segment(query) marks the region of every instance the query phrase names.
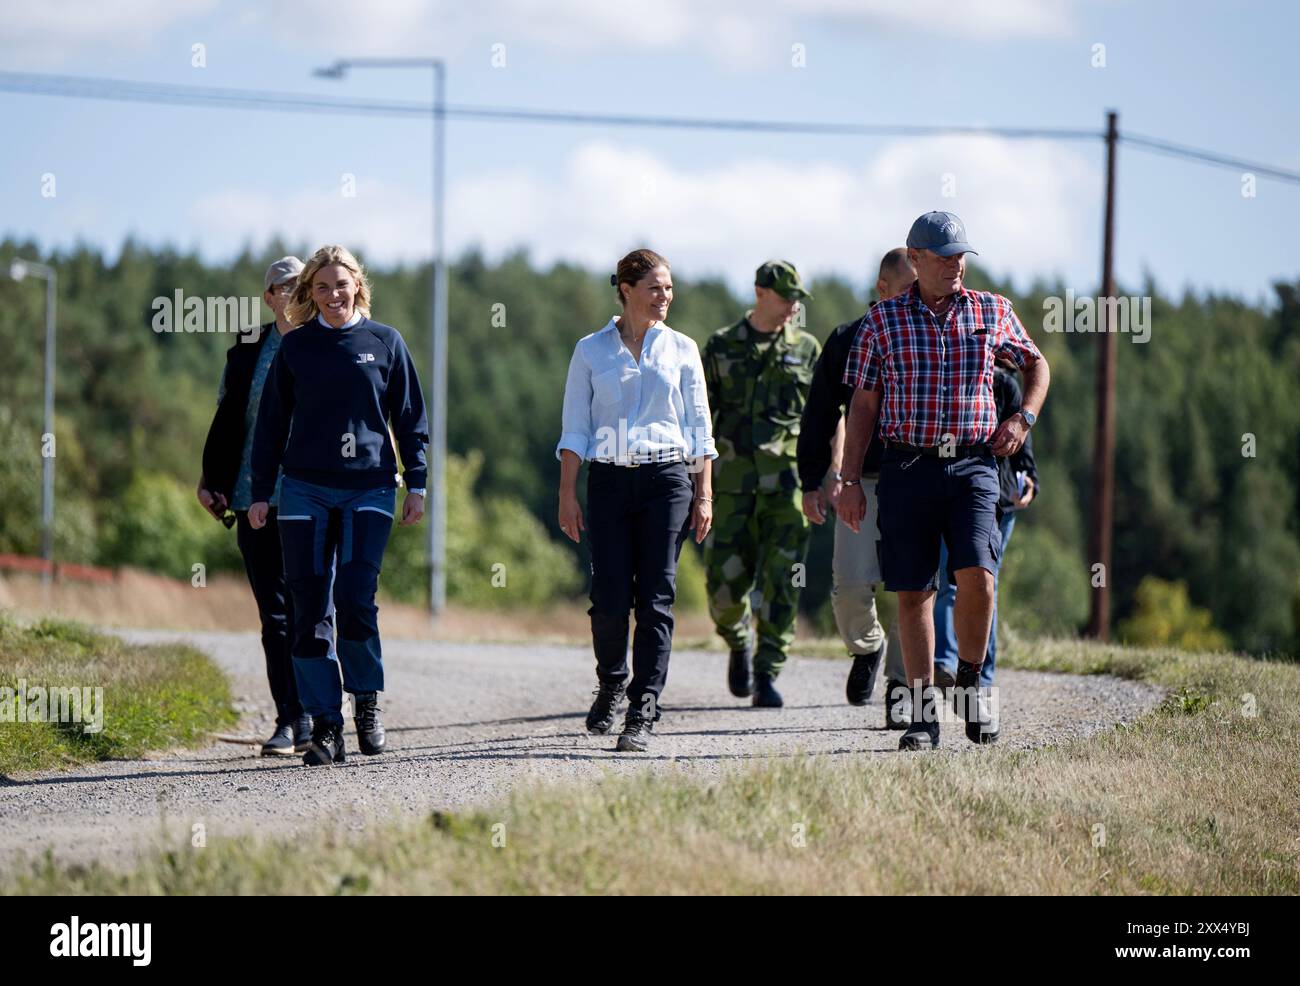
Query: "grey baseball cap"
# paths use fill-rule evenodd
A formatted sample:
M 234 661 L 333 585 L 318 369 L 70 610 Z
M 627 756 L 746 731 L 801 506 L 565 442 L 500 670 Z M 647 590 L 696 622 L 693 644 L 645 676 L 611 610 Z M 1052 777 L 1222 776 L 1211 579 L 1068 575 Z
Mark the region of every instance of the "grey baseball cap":
M 269 266 L 265 276 L 265 289 L 268 290 L 272 287 L 291 279 L 296 279 L 305 267 L 304 263 L 295 256 L 285 256 L 276 261 Z
M 967 241 L 966 225 L 953 213 L 934 211 L 923 215 L 914 222 L 908 235 L 906 244 L 908 248 L 929 250 L 942 257 L 948 257 L 964 253 L 976 253 Z

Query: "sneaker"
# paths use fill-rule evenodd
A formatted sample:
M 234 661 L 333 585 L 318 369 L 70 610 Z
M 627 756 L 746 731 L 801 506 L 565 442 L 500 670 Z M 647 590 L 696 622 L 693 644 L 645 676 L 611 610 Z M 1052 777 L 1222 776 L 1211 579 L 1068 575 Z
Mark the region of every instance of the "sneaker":
M 360 752 L 365 755 L 372 756 L 384 752 L 386 745 L 386 734 L 379 715 L 380 710 L 375 693 L 354 696 L 355 712 L 354 720 Z
M 774 677 L 768 673 L 754 673 L 754 684 L 752 702 L 753 707 L 768 708 L 781 708 L 783 704 L 783 698 L 774 686 Z
M 617 708 L 625 693 L 625 685 L 621 683 L 609 683 L 601 682 L 594 693 L 595 697 L 586 719 L 586 728 L 589 734 L 603 735 L 609 732 L 615 722 Z
M 846 697 L 849 704 L 855 706 L 866 705 L 874 691 L 875 684 L 885 649 L 883 645 L 873 653 L 853 656 L 853 662 L 846 684 Z
M 261 756 L 265 757 L 284 756 L 293 756 L 295 752 L 295 740 L 294 727 L 290 724 L 277 725 L 273 735 L 261 746 Z
M 310 747 L 313 728 L 312 716 L 304 715 L 295 720 L 293 727 L 294 739 L 294 753 L 299 754 L 305 753 Z
M 938 697 L 935 687 L 925 687 L 922 696 L 922 709 L 918 711 L 913 707 L 913 720 L 899 741 L 899 751 L 916 751 L 937 749 L 940 741 L 940 727 L 938 713 Z
M 904 682 L 889 680 L 886 685 L 886 708 L 885 725 L 888 730 L 906 730 L 911 723 L 912 697 L 911 691 Z
M 933 683 L 936 688 L 947 689 L 954 687 L 956 683 L 953 672 L 950 668 L 945 665 L 939 664 L 934 664 L 934 672 Z
M 752 659 L 752 651 L 750 646 L 746 645 L 743 649 L 731 649 L 728 666 L 728 686 L 732 695 L 739 698 L 749 697 L 752 693 L 751 669 Z
M 327 765 L 345 762 L 345 746 L 342 728 L 340 724 L 320 722 L 314 725 L 309 749 L 303 757 L 303 764 L 307 766 Z
M 624 727 L 616 746 L 616 752 L 645 752 L 648 748 L 654 724 L 654 720 L 629 707 L 625 720 Z
M 968 741 L 979 744 L 991 744 L 998 740 L 1000 733 L 1000 724 L 995 708 L 986 691 L 980 684 L 980 666 L 959 662 L 954 691 L 954 709 L 965 721 L 965 731 Z

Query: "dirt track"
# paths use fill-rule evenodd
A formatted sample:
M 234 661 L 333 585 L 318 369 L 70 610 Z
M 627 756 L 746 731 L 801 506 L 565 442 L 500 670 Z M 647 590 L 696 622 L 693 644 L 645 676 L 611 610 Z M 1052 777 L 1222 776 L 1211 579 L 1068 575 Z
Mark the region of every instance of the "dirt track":
M 614 737 L 589 737 L 582 726 L 595 677 L 589 650 L 577 647 L 398 642 L 385 643 L 387 690 L 381 700 L 391 750 L 376 758 L 361 757 L 348 723 L 349 760 L 336 768 L 303 769 L 296 760 L 259 759 L 254 748 L 218 743 L 198 751 L 160 753 L 146 760 L 110 762 L 0 781 L 0 864 L 53 851 L 58 858 L 122 861 L 161 838 L 189 843 L 192 824 L 202 822 L 208 836 L 250 831 L 273 836 L 327 818 L 358 828 L 388 814 L 489 804 L 520 781 L 582 781 L 608 772 L 677 769 L 714 773 L 759 758 L 818 754 L 834 757 L 897 757 L 898 733 L 884 730 L 880 688 L 868 707 L 850 708 L 843 699 L 847 661 L 794 658 L 779 682 L 788 705 L 782 710 L 756 710 L 730 696 L 725 687 L 725 657 L 719 653 L 675 652 L 655 742 L 648 754 L 614 754 Z M 1031 747 L 1097 731 L 1143 714 L 1161 698 L 1151 686 L 1100 676 L 1084 677 L 1000 670 L 1004 746 Z M 240 734 L 269 734 L 272 713 L 256 634 L 131 631 L 122 635 L 140 642 L 183 639 L 210 654 L 232 677 L 234 693 L 247 710 Z M 957 727 L 946 726 L 942 750 L 979 756 Z

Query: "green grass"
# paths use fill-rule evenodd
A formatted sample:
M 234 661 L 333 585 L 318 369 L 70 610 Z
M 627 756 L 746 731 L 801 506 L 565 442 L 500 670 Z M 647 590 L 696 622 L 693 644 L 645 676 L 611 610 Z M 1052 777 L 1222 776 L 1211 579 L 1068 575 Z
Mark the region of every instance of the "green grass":
M 13 877 L 12 890 L 40 894 L 243 893 L 306 894 L 411 893 L 709 893 L 1295 894 L 1300 891 L 1300 825 L 1294 803 L 1300 784 L 1300 666 L 1233 655 L 1133 649 L 1071 641 L 1025 641 L 1010 645 L 1006 663 L 1046 670 L 1120 674 L 1162 686 L 1170 696 L 1158 709 L 1131 726 L 1036 751 L 990 748 L 959 756 L 923 755 L 850 761 L 795 757 L 732 771 L 711 782 L 681 773 L 609 778 L 600 783 L 520 790 L 494 808 L 374 825 L 359 837 L 333 828 L 283 841 L 232 838 L 148 855 L 127 871 L 46 860 Z
M 35 687 L 102 688 L 103 730 L 88 733 L 83 722 L 19 722 L 15 711 L 12 720 L 0 721 L 0 774 L 10 774 L 108 759 L 135 758 L 151 750 L 193 745 L 211 731 L 236 723 L 228 683 L 218 668 L 204 654 L 184 645 L 134 646 L 74 622 L 46 620 L 23 626 L 0 613 L 0 686 L 16 690 L 24 680 L 29 693 Z

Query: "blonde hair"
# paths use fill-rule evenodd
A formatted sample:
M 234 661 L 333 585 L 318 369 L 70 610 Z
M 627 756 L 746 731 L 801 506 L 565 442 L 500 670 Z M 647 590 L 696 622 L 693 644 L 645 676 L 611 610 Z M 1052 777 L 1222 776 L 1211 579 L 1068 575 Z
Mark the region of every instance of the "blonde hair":
M 310 257 L 296 280 L 292 294 L 285 310 L 286 318 L 290 324 L 299 325 L 314 318 L 320 313 L 312 295 L 312 286 L 315 276 L 324 268 L 340 264 L 349 271 L 356 284 L 354 300 L 355 309 L 368 318 L 370 314 L 371 288 L 363 267 L 349 250 L 339 245 L 328 245 L 320 248 Z

